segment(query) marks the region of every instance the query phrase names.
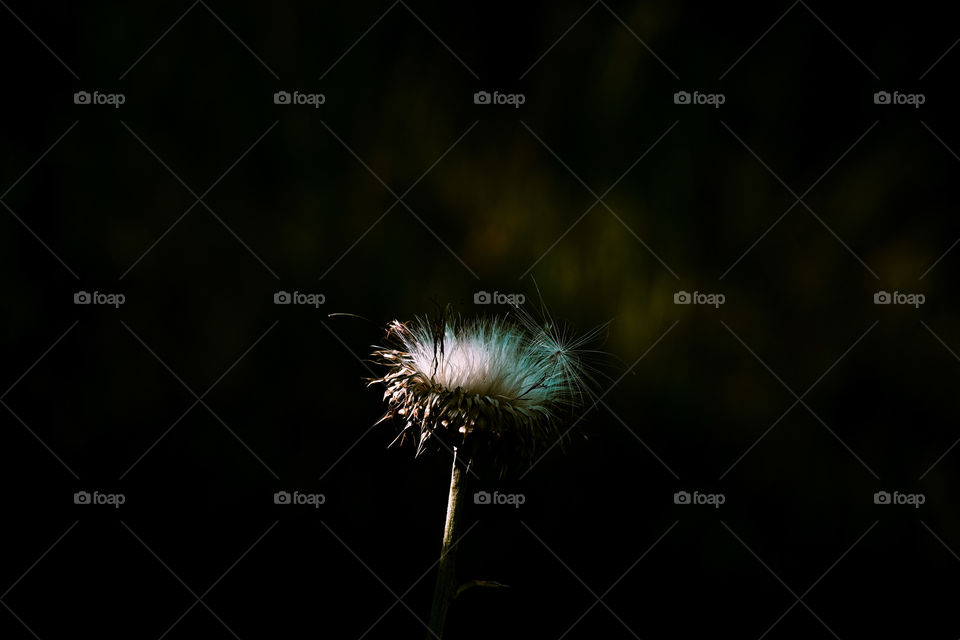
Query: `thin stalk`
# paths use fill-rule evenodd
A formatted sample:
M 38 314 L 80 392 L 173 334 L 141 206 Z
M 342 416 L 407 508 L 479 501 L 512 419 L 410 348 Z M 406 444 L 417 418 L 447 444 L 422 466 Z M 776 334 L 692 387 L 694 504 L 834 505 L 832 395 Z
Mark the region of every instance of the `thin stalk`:
M 442 549 L 429 624 L 428 640 L 435 639 L 442 639 L 445 622 L 450 603 L 456 593 L 455 585 L 456 581 L 455 571 L 456 541 L 462 509 L 462 499 L 466 494 L 467 475 L 470 462 L 468 458 L 466 465 L 458 465 L 458 448 L 454 447 L 453 463 Z

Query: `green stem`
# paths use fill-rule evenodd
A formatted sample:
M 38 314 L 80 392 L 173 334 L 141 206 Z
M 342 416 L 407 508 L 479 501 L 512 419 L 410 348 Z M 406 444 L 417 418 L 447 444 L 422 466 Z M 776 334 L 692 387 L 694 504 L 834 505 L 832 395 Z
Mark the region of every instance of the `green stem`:
M 458 448 L 454 447 L 453 463 L 442 549 L 429 624 L 428 639 L 442 639 L 447 612 L 451 601 L 455 596 L 455 577 L 456 541 L 462 509 L 462 498 L 466 493 L 467 475 L 470 462 L 468 458 L 466 466 L 458 465 Z

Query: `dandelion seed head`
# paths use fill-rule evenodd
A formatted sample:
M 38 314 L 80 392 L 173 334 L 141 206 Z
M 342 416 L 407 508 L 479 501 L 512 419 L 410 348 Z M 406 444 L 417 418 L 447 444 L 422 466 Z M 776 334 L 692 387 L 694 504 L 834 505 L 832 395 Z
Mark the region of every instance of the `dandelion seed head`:
M 449 390 L 460 388 L 465 392 L 496 399 L 529 408 L 540 405 L 546 406 L 555 400 L 562 384 L 554 378 L 562 371 L 552 366 L 539 345 L 517 327 L 499 319 L 485 320 L 481 319 L 467 324 L 457 330 L 445 323 L 442 352 L 435 353 L 434 343 L 428 327 L 420 322 L 402 338 L 409 355 L 409 365 L 427 379 Z
M 394 348 L 379 349 L 373 354 L 377 361 L 389 367 L 387 374 L 370 382 L 385 384 L 385 398 L 390 408 L 386 416 L 398 416 L 406 422 L 402 434 L 415 433 L 422 449 L 425 441 L 436 435 L 481 433 L 494 439 L 512 443 L 521 452 L 530 454 L 538 444 L 558 434 L 562 420 L 577 406 L 583 404 L 590 379 L 581 348 L 591 335 L 576 339 L 566 330 L 550 323 L 538 325 L 529 314 L 517 312 L 510 317 L 493 317 L 464 320 L 447 313 L 438 319 L 418 318 L 409 323 L 391 322 L 386 335 L 394 342 Z

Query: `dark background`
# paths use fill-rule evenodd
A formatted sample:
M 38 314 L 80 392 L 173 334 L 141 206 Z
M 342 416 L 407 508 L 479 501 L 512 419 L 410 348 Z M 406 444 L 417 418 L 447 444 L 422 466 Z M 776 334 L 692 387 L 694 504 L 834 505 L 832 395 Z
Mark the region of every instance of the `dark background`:
M 414 460 L 411 448 L 387 448 L 396 426 L 370 427 L 384 409 L 365 360 L 391 318 L 406 320 L 450 302 L 466 316 L 506 311 L 472 304 L 477 290 L 523 293 L 555 314 L 583 331 L 609 321 L 601 405 L 586 412 L 564 445 L 502 481 L 486 473 L 470 488 L 524 492 L 522 508 L 467 506 L 459 577 L 497 580 L 510 588 L 468 590 L 452 607 L 447 635 L 462 638 L 681 638 L 704 632 L 743 638 L 957 637 L 960 530 L 956 505 L 960 329 L 954 286 L 960 265 L 956 208 L 958 30 L 946 5 L 836 6 L 821 1 L 704 7 L 684 3 L 421 3 L 87 3 L 62 6 L 5 0 L 0 3 L 3 119 L 0 123 L 0 335 L 3 369 L 0 445 L 4 540 L 0 563 L 0 637 L 55 639 L 91 634 L 106 638 L 423 637 L 443 525 L 450 458 L 444 451 Z M 278 490 L 324 493 L 322 508 L 273 505 Z M 324 293 L 321 308 L 273 305 L 278 290 Z M 125 294 L 122 308 L 73 305 L 77 290 Z M 678 290 L 724 293 L 721 308 L 674 305 Z M 72 504 L 79 490 L 124 493 L 122 508 Z M 678 490 L 723 493 L 722 508 L 673 504 Z M 921 308 L 872 304 L 879 290 L 925 294 Z M 879 90 L 924 93 L 923 107 L 875 105 Z M 473 104 L 479 90 L 524 93 L 523 107 Z M 324 93 L 323 107 L 275 105 L 280 90 Z M 724 93 L 722 107 L 673 104 L 679 90 Z M 125 94 L 122 108 L 72 103 L 80 90 Z M 879 490 L 924 494 L 923 507 L 873 504 Z

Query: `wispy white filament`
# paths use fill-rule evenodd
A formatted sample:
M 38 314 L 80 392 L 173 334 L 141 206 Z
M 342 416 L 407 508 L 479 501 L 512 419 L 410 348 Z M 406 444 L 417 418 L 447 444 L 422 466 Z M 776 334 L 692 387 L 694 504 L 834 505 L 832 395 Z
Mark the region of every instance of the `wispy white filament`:
M 449 390 L 460 388 L 467 392 L 486 396 L 528 409 L 538 407 L 548 411 L 553 406 L 579 404 L 584 386 L 584 369 L 573 344 L 568 344 L 564 337 L 527 319 L 515 323 L 499 318 L 481 318 L 458 325 L 445 324 L 442 347 L 427 321 L 417 320 L 397 331 L 405 347 L 407 365 L 428 380 Z

